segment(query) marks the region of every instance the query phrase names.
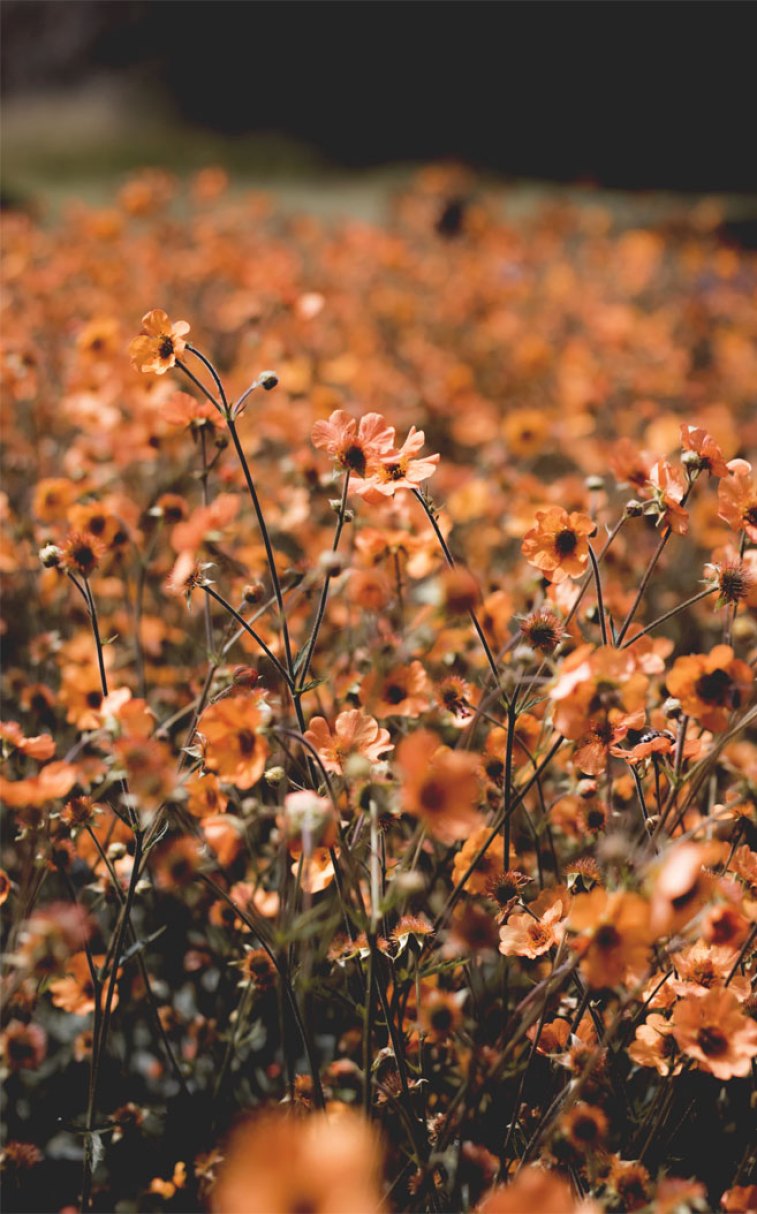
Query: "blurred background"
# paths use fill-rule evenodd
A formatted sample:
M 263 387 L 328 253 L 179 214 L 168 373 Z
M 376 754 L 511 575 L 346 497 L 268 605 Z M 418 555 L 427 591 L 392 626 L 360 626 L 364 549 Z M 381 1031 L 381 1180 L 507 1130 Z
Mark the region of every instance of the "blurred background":
M 509 184 L 528 203 L 535 192 L 595 189 L 623 192 L 648 206 L 670 192 L 724 195 L 739 239 L 751 242 L 757 210 L 757 158 L 754 154 L 755 81 L 748 4 L 369 3 L 118 0 L 4 0 L 2 7 L 3 187 L 6 199 L 43 198 L 53 204 L 77 193 L 97 202 L 127 170 L 155 164 L 182 172 L 217 162 L 245 185 L 270 186 L 288 202 L 379 217 L 387 193 L 421 162 L 454 160 Z

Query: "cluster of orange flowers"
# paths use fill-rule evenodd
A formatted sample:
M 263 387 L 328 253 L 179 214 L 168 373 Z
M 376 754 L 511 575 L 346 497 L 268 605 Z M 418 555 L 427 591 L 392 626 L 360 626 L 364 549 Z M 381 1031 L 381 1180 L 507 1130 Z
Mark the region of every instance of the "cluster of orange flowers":
M 5 908 L 2 1062 L 8 1087 L 3 1167 L 14 1208 L 365 1213 L 381 1209 L 528 1214 L 757 1209 L 752 1139 L 757 911 L 757 752 L 753 743 L 757 584 L 756 259 L 719 241 L 716 209 L 704 203 L 657 230 L 622 227 L 602 207 L 548 207 L 516 222 L 453 170 L 426 170 L 381 226 L 280 217 L 268 197 L 233 193 L 220 169 L 201 173 L 177 207 L 177 182 L 155 169 L 130 181 L 109 209 L 76 207 L 46 226 L 21 213 L 6 218 L 2 344 L 4 433 L 1 794 L 6 810 L 0 889 Z M 436 222 L 451 196 L 459 200 L 459 231 Z

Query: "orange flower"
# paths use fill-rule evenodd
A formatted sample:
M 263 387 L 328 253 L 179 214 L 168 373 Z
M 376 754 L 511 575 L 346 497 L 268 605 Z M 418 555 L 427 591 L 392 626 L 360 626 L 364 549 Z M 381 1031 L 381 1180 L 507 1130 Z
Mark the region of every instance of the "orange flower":
M 419 1023 L 424 1032 L 431 1041 L 438 1042 L 445 1041 L 457 1031 L 462 1023 L 463 1018 L 462 1005 L 466 992 L 450 992 L 437 989 L 429 992 L 427 996 L 423 997 L 419 1011 Z
M 313 1214 L 375 1214 L 383 1208 L 380 1183 L 381 1157 L 379 1145 L 370 1126 L 351 1110 L 345 1108 L 337 1113 L 313 1113 L 306 1117 L 297 1117 L 278 1112 L 267 1113 L 242 1123 L 233 1133 L 211 1195 L 211 1207 L 215 1214 L 289 1214 L 293 1211 L 307 1211 Z
M 726 645 L 716 645 L 709 654 L 692 654 L 677 659 L 666 681 L 669 693 L 680 700 L 684 712 L 693 717 L 705 728 L 714 732 L 723 732 L 728 726 L 731 713 L 746 702 L 754 677 L 751 668 L 744 662 L 735 658 L 732 648 Z
M 243 790 L 254 786 L 264 773 L 269 748 L 260 731 L 268 719 L 267 707 L 258 694 L 226 698 L 212 705 L 203 713 L 198 724 L 198 732 L 204 740 L 203 752 L 205 766 L 224 780 Z
M 380 501 L 382 497 L 393 497 L 396 490 L 403 488 L 408 489 L 415 489 L 435 472 L 440 456 L 436 454 L 416 458 L 425 442 L 425 435 L 423 431 L 418 431 L 412 426 L 401 448 L 393 450 L 381 456 L 371 475 L 363 479 L 356 479 L 354 486 L 355 492 L 366 497 L 368 501 Z
M 536 1165 L 528 1165 L 521 1168 L 516 1177 L 510 1184 L 497 1186 L 485 1194 L 477 1209 L 477 1214 L 556 1214 L 594 1214 L 600 1208 L 593 1203 L 580 1203 L 575 1199 L 569 1182 L 561 1176 Z
M 187 808 L 192 815 L 201 818 L 225 812 L 228 799 L 221 789 L 218 777 L 214 774 L 209 772 L 204 774 L 197 772 L 186 782 L 184 787 L 187 793 Z
M 82 577 L 89 578 L 95 571 L 106 552 L 105 544 L 89 532 L 71 532 L 63 544 L 59 561 L 60 566 L 72 574 L 77 574 Z
M 36 776 L 14 781 L 0 777 L 0 796 L 9 808 L 41 807 L 49 802 L 66 796 L 77 781 L 77 772 L 75 767 L 63 761 L 55 761 L 42 768 Z
M 568 929 L 579 934 L 573 945 L 581 957 L 581 969 L 586 982 L 594 989 L 614 986 L 623 981 L 627 973 L 642 970 L 646 962 L 651 936 L 649 925 L 649 906 L 642 896 L 624 891 L 609 892 L 599 887 L 574 899 L 568 919 Z
M 391 716 L 416 717 L 431 707 L 431 684 L 423 664 L 417 659 L 406 665 L 394 667 L 386 674 L 380 684 L 377 675 L 371 673 L 365 678 L 362 688 L 362 697 L 371 704 L 378 717 L 382 718 Z
M 493 877 L 502 873 L 504 861 L 504 841 L 500 834 L 493 841 L 478 863 L 467 883 L 466 888 L 471 895 L 486 892 Z M 465 874 L 490 833 L 490 829 L 482 825 L 466 838 L 462 848 L 455 854 L 452 874 L 454 883 L 457 884 Z
M 0 722 L 0 738 L 6 745 L 3 749 L 14 750 L 21 754 L 40 761 L 49 760 L 55 752 L 55 743 L 51 735 L 47 734 L 30 737 L 25 736 L 20 725 L 14 721 Z
M 682 423 L 681 428 L 682 450 L 694 453 L 698 459 L 694 466 L 700 470 L 705 470 L 710 474 L 720 478 L 728 476 L 729 470 L 720 448 L 713 438 L 706 430 Z
M 347 760 L 354 755 L 361 756 L 373 763 L 379 763 L 386 753 L 394 748 L 387 730 L 380 728 L 376 720 L 361 709 L 352 709 L 339 714 L 336 720 L 333 733 L 323 716 L 313 718 L 304 736 L 317 751 L 326 770 L 338 774 L 343 774 Z
M 182 337 L 191 329 L 186 321 L 178 321 L 172 325 L 165 311 L 156 308 L 142 316 L 142 334 L 133 339 L 129 345 L 129 353 L 133 364 L 137 370 L 162 375 L 176 364 L 176 356 L 183 352 L 186 344 Z
M 637 1065 L 656 1069 L 661 1076 L 679 1075 L 683 1067 L 682 1059 L 676 1057 L 678 1051 L 672 1025 L 664 1016 L 658 1013 L 651 1013 L 644 1024 L 637 1028 L 634 1042 L 628 1048 L 628 1055 Z
M 743 1014 L 738 999 L 730 990 L 724 988 L 710 991 L 704 996 L 691 995 L 677 1003 L 673 1010 L 671 1022 L 676 1040 L 681 1050 L 695 1061 L 696 1066 L 722 1080 L 747 1076 L 751 1070 L 751 1061 L 757 1054 L 757 1024 Z
M 534 959 L 548 952 L 559 940 L 557 926 L 563 915 L 563 907 L 561 902 L 557 900 L 544 914 L 541 919 L 529 913 L 511 915 L 507 922 L 500 930 L 500 940 L 499 951 L 506 956 L 519 956 Z
M 395 435 L 394 427 L 388 426 L 382 415 L 372 412 L 364 415 L 358 422 L 343 410 L 335 410 L 328 419 L 316 422 L 313 428 L 311 437 L 314 446 L 325 450 L 343 468 L 352 474 L 350 486 L 353 490 L 358 481 L 371 476 L 382 456 L 392 448 Z
M 599 1107 L 580 1102 L 571 1107 L 561 1120 L 561 1128 L 566 1139 L 579 1154 L 589 1154 L 601 1147 L 607 1136 L 609 1127 L 606 1115 Z
M 650 909 L 652 929 L 655 935 L 667 935 L 679 931 L 696 913 L 709 892 L 713 879 L 702 869 L 708 858 L 708 848 L 688 841 L 671 846 L 665 853 L 659 867 L 654 874 Z
M 521 551 L 531 565 L 539 570 L 550 582 L 559 583 L 571 577 L 578 577 L 585 571 L 588 561 L 588 537 L 596 531 L 596 525 L 587 515 L 575 512 L 570 514 L 561 506 L 553 506 L 536 513 L 537 525 L 527 532 L 522 542 Z
M 81 951 L 71 956 L 66 964 L 66 975 L 49 983 L 53 1005 L 73 1014 L 82 1016 L 93 1012 L 95 1007 L 94 988 L 88 960 L 85 952 Z M 92 957 L 93 965 L 99 970 L 102 966 L 105 959 L 102 955 Z M 107 987 L 101 988 L 101 999 L 104 1006 L 107 995 Z M 113 1006 L 117 1006 L 118 996 L 117 989 L 114 995 Z
M 751 476 L 752 467 L 746 460 L 736 459 L 729 462 L 728 467 L 730 474 L 718 483 L 718 516 L 736 531 L 744 531 L 752 543 L 757 543 L 757 486 Z
M 663 460 L 655 463 L 650 472 L 649 481 L 653 491 L 653 497 L 659 511 L 659 515 L 675 534 L 685 535 L 688 531 L 689 519 L 688 513 L 681 504 L 686 494 L 688 486 L 684 475 L 679 468 L 674 467 L 667 461 Z
M 419 817 L 432 836 L 449 845 L 467 837 L 481 822 L 478 810 L 480 775 L 480 758 L 471 752 L 453 751 L 440 745 L 438 737 L 430 731 L 419 730 L 403 740 L 398 749 L 397 760 L 404 773 L 403 794 L 403 809 Z

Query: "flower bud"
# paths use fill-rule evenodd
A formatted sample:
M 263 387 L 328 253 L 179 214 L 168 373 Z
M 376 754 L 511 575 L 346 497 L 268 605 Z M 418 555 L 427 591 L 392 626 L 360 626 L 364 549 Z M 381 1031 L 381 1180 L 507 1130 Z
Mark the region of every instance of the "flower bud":
M 279 766 L 275 766 L 266 770 L 264 774 L 264 779 L 269 786 L 276 786 L 286 779 L 286 773 L 283 767 Z
M 637 517 L 642 515 L 644 508 L 644 503 L 636 499 L 631 499 L 625 503 L 625 514 L 631 517 Z
M 665 718 L 674 720 L 680 718 L 681 712 L 681 701 L 673 697 L 668 697 L 664 702 L 662 706 L 662 711 Z
M 47 544 L 39 552 L 39 558 L 42 564 L 46 568 L 57 568 L 62 554 L 60 548 L 54 544 Z
M 276 387 L 279 381 L 278 375 L 273 370 L 267 370 L 262 372 L 258 377 L 257 382 L 258 386 L 262 386 L 265 391 L 270 391 Z
M 604 478 L 597 475 L 591 475 L 586 478 L 585 483 L 586 489 L 590 492 L 599 492 L 603 490 L 605 486 Z

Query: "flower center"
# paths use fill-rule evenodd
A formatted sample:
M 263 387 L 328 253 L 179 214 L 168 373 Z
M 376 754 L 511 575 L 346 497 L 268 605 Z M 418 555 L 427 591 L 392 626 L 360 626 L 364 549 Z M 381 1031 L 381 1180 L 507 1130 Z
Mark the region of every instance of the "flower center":
M 444 807 L 446 800 L 445 789 L 438 781 L 430 780 L 423 785 L 420 796 L 420 801 L 424 808 L 431 811 L 439 811 Z
M 710 1056 L 720 1056 L 727 1052 L 728 1048 L 728 1042 L 726 1036 L 721 1030 L 714 1026 L 706 1026 L 699 1030 L 697 1037 L 697 1043 L 705 1055 Z
M 386 701 L 391 704 L 398 704 L 407 698 L 407 694 L 406 689 L 399 685 L 391 684 L 386 687 L 385 697 Z
M 254 751 L 255 747 L 255 734 L 251 731 L 246 729 L 240 731 L 238 735 L 238 744 L 241 755 L 250 756 Z
M 610 950 L 618 947 L 621 942 L 620 932 L 611 924 L 606 924 L 599 927 L 594 936 L 594 942 L 599 949 L 606 950 Z
M 172 337 L 169 335 L 165 335 L 160 338 L 160 344 L 158 350 L 159 356 L 163 359 L 169 359 L 174 353 L 174 343 Z
M 343 463 L 353 471 L 357 472 L 360 477 L 364 476 L 366 469 L 366 458 L 364 450 L 358 444 L 353 444 L 344 452 L 343 459 Z
M 578 538 L 575 532 L 570 529 L 564 529 L 557 534 L 555 538 L 555 547 L 558 554 L 564 557 L 571 555 L 576 549 L 578 542 Z
M 731 677 L 725 670 L 717 669 L 700 677 L 695 684 L 695 692 L 699 699 L 706 703 L 721 706 L 729 703 L 733 685 Z

